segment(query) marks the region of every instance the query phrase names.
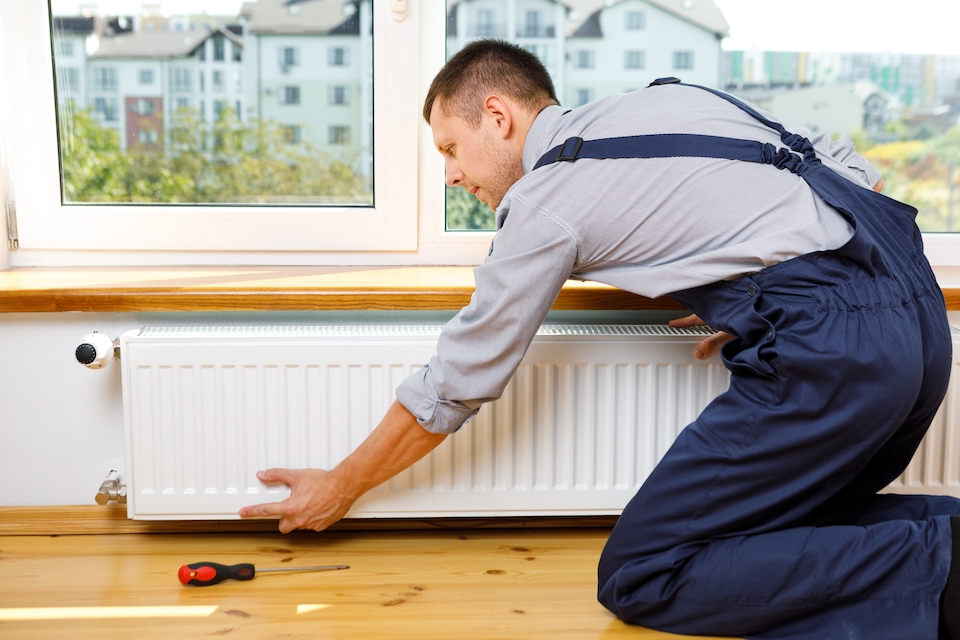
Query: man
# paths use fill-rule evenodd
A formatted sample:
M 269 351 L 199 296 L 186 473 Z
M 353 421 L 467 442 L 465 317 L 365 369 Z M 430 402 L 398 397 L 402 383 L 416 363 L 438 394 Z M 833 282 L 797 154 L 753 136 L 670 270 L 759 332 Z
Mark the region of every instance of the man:
M 723 331 L 699 346 L 704 358 L 721 346 L 732 384 L 683 433 L 624 511 L 599 562 L 599 600 L 623 620 L 671 632 L 773 638 L 935 639 L 960 637 L 960 499 L 877 495 L 908 463 L 943 397 L 951 364 L 951 345 L 942 296 L 923 255 L 911 208 L 881 196 L 878 172 L 854 152 L 849 138 L 808 140 L 727 95 L 666 80 L 645 90 L 604 99 L 572 111 L 558 107 L 549 76 L 533 55 L 505 42 L 481 41 L 467 46 L 445 65 L 430 88 L 423 111 L 446 163 L 448 185 L 463 187 L 497 211 L 497 232 L 487 261 L 476 270 L 476 292 L 470 304 L 445 327 L 431 364 L 399 386 L 396 402 L 368 439 L 333 471 L 269 470 L 259 478 L 292 486 L 288 501 L 242 509 L 241 516 L 281 516 L 281 532 L 303 527 L 321 530 L 343 516 L 357 497 L 416 461 L 472 418 L 483 402 L 499 397 L 565 280 L 572 276 L 602 281 L 645 296 L 672 295 L 696 313 L 677 324 L 707 323 Z

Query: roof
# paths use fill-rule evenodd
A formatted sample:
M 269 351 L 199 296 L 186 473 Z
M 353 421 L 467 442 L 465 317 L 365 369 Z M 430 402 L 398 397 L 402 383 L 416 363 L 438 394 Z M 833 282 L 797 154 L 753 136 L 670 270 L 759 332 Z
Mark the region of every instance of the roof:
M 246 31 L 256 34 L 288 34 L 355 35 L 359 34 L 359 21 L 358 0 L 258 0 L 242 4 L 240 15 L 247 19 Z
M 98 48 L 90 58 L 162 58 L 191 56 L 194 52 L 205 40 L 218 33 L 242 47 L 242 38 L 228 31 L 221 30 L 197 32 L 165 31 L 152 31 L 121 34 L 102 38 Z
M 56 33 L 66 35 L 90 35 L 94 30 L 94 18 L 90 17 L 84 17 L 60 16 L 53 18 L 53 28 Z
M 720 37 L 729 36 L 729 26 L 722 13 L 712 0 L 642 0 L 648 4 L 658 8 Z M 598 0 L 565 0 L 578 14 L 583 22 L 574 29 L 573 37 L 603 37 L 599 21 L 599 15 L 604 9 L 629 0 L 608 0 L 602 3 Z

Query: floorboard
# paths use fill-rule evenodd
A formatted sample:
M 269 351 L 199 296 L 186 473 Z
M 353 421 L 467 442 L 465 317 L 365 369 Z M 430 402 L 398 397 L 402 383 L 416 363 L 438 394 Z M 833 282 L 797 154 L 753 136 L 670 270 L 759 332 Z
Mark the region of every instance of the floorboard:
M 601 529 L 550 529 L 546 530 L 495 530 L 296 533 L 286 536 L 274 533 L 198 534 L 129 534 L 66 536 L 0 536 L 0 636 L 6 640 L 24 638 L 79 639 L 230 638 L 417 639 L 605 639 L 662 640 L 686 638 L 622 624 L 595 601 L 596 563 L 609 531 Z M 209 587 L 184 587 L 176 577 L 181 564 L 208 560 L 226 564 L 253 562 L 258 568 L 348 563 L 350 570 L 331 572 L 262 574 L 247 582 L 231 581 Z

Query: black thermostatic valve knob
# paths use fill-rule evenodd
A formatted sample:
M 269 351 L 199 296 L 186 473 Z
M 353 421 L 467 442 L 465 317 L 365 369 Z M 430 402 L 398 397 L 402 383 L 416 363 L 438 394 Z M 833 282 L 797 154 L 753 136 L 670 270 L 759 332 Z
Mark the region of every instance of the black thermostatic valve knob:
M 94 362 L 97 357 L 97 351 L 95 347 L 88 343 L 83 343 L 77 347 L 75 354 L 77 361 L 81 364 L 88 365 Z

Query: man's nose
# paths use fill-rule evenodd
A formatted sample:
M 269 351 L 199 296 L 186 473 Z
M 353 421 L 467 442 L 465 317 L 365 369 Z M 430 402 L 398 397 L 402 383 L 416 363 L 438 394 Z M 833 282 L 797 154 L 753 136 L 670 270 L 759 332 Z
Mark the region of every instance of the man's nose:
M 456 165 L 452 163 L 448 163 L 446 167 L 446 184 L 451 187 L 455 187 L 460 186 L 463 181 L 464 177 L 462 173 Z

